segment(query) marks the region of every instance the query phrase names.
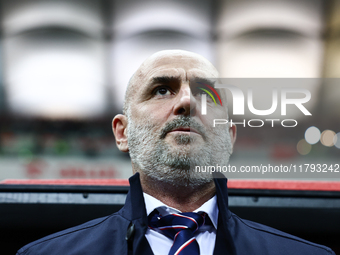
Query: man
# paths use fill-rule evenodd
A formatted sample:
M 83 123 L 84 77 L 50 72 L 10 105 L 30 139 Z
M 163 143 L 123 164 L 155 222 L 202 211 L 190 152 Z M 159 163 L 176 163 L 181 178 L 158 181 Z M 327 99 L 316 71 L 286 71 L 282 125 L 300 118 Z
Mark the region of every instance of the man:
M 239 218 L 228 210 L 228 202 L 226 178 L 214 178 L 208 173 L 200 173 L 193 170 L 195 165 L 227 164 L 236 138 L 236 126 L 214 129 L 211 125 L 212 118 L 226 118 L 226 108 L 221 104 L 215 105 L 210 101 L 206 102 L 211 115 L 201 115 L 201 83 L 218 77 L 218 73 L 211 63 L 199 55 L 184 51 L 175 50 L 158 52 L 145 61 L 132 77 L 127 88 L 123 115 L 117 115 L 113 120 L 112 126 L 118 148 L 122 151 L 130 153 L 134 175 L 130 180 L 130 189 L 125 205 L 119 212 L 49 236 L 29 244 L 18 251 L 17 255 L 30 254 L 83 254 L 120 254 L 202 254 L 206 255 L 227 254 L 334 254 L 331 249 L 301 239 L 268 227 Z M 221 94 L 223 100 L 227 95 Z

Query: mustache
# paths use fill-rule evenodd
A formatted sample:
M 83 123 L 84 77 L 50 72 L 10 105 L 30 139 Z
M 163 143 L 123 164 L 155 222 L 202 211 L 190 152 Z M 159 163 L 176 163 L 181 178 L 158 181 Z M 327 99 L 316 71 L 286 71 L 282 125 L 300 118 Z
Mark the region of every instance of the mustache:
M 199 124 L 189 116 L 181 116 L 167 123 L 160 133 L 160 138 L 163 139 L 166 137 L 167 133 L 173 130 L 174 129 L 182 127 L 188 127 L 196 129 L 203 137 L 204 139 L 206 138 L 206 134 L 205 130 L 203 126 Z

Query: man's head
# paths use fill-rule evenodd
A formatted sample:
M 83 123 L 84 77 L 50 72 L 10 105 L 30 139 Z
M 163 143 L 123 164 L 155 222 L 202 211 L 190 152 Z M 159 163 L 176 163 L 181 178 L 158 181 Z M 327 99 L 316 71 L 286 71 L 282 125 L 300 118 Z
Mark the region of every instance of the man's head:
M 178 50 L 160 51 L 151 56 L 143 63 L 130 80 L 126 94 L 124 108 L 124 115 L 117 115 L 113 121 L 113 129 L 118 147 L 121 151 L 130 152 L 134 172 L 138 171 L 151 178 L 177 186 L 200 185 L 211 181 L 211 176 L 193 172 L 193 166 L 225 165 L 229 159 L 235 138 L 235 126 L 229 129 L 226 124 L 218 128 L 212 128 L 212 122 L 214 118 L 227 118 L 226 108 L 220 105 L 214 106 L 210 101 L 206 105 L 213 114 L 207 115 L 201 115 L 201 91 L 197 86 L 200 82 L 218 78 L 218 72 L 210 62 L 198 54 Z

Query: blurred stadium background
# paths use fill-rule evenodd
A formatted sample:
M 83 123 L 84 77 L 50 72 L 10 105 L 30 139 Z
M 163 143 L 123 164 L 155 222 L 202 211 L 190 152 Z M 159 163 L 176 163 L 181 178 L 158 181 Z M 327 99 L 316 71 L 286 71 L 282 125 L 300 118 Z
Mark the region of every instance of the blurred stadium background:
M 334 79 L 328 85 L 323 78 L 338 78 L 340 74 L 340 46 L 339 42 L 340 20 L 340 2 L 319 0 L 276 1 L 196 0 L 129 1 L 107 0 L 1 0 L 0 45 L 0 179 L 127 178 L 132 174 L 128 156 L 119 152 L 116 148 L 110 125 L 113 116 L 121 111 L 125 88 L 130 77 L 143 60 L 154 52 L 164 49 L 183 49 L 199 53 L 209 59 L 221 71 L 221 78 L 312 78 L 315 82 L 307 88 L 313 92 L 312 105 L 313 119 L 299 119 L 299 126 L 292 131 L 279 128 L 272 129 L 268 128 L 255 129 L 239 128 L 237 145 L 231 162 L 235 164 L 261 162 L 285 163 L 304 162 L 315 159 L 324 159 L 328 162 L 339 163 L 340 147 L 339 121 L 340 107 L 340 87 Z M 321 133 L 326 130 L 333 140 L 309 145 L 304 139 L 305 132 L 311 126 L 316 126 Z
M 112 118 L 121 111 L 125 91 L 129 78 L 146 57 L 157 51 L 165 49 L 181 49 L 196 52 L 206 57 L 217 67 L 224 78 L 278 78 L 284 83 L 300 82 L 313 93 L 308 109 L 313 113 L 312 117 L 296 116 L 299 125 L 295 129 L 265 126 L 261 128 L 238 127 L 238 137 L 231 165 L 256 165 L 263 162 L 278 165 L 313 163 L 339 164 L 340 148 L 340 88 L 338 81 L 340 74 L 340 1 L 320 0 L 126 0 L 0 0 L 0 183 L 0 236 L 4 254 L 10 254 L 26 243 L 55 231 L 78 224 L 90 219 L 109 214 L 122 207 L 127 189 L 126 182 L 112 182 L 116 187 L 109 186 L 103 179 L 125 179 L 132 175 L 129 156 L 117 150 L 111 128 Z M 278 182 L 272 182 L 269 190 L 258 189 L 254 186 L 245 189 L 234 185 L 230 192 L 230 207 L 239 215 L 330 246 L 339 253 L 340 195 L 339 183 L 308 187 L 297 182 L 291 191 Z M 293 176 L 266 175 L 272 179 L 284 178 L 319 181 L 340 181 L 340 173 L 324 176 L 303 174 Z M 93 179 L 87 184 L 86 180 L 60 183 L 69 185 L 54 185 L 63 179 Z M 18 181 L 16 185 L 7 185 L 5 179 L 26 179 L 26 184 Z M 42 185 L 25 185 L 43 179 L 55 179 Z M 248 175 L 249 179 L 266 177 L 259 175 Z

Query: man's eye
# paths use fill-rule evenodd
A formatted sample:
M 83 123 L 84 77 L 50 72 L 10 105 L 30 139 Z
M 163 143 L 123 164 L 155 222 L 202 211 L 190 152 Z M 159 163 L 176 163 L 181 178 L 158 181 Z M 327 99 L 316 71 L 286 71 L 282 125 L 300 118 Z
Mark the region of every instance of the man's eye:
M 206 96 L 208 100 L 210 98 L 209 94 L 205 91 L 200 89 L 198 89 L 195 94 L 198 96 L 206 95 Z
M 192 88 L 192 94 L 195 96 L 201 96 L 205 94 L 206 95 L 207 95 L 209 94 L 205 91 L 197 87 L 198 88 L 193 87 L 195 88 Z
M 199 93 L 199 95 L 207 95 L 208 97 L 208 93 L 202 90 L 200 90 Z
M 169 89 L 162 87 L 160 88 L 159 88 L 155 91 L 155 95 L 170 95 L 171 93 Z

